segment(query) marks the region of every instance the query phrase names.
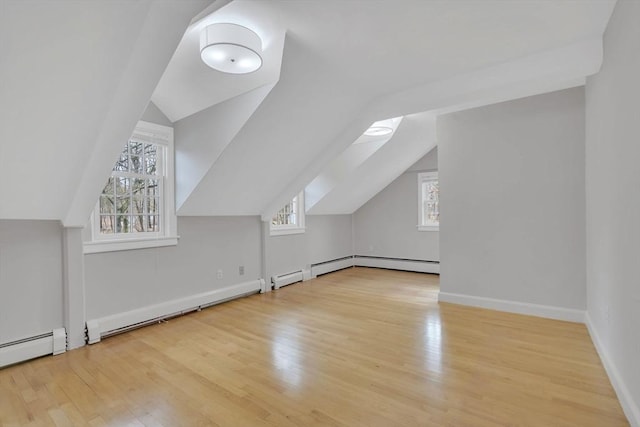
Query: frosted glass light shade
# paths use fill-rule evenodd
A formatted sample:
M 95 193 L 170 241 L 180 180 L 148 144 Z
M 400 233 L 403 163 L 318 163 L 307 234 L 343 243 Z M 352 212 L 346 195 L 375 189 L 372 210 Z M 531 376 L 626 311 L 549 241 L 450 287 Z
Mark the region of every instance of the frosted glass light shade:
M 394 129 L 390 127 L 384 126 L 371 126 L 371 127 L 367 129 L 364 133 L 364 135 L 371 136 L 383 136 L 388 135 L 392 133 Z
M 212 68 L 225 73 L 238 74 L 250 73 L 259 69 L 262 65 L 262 41 L 256 33 L 245 27 L 235 24 L 222 23 L 210 25 L 203 29 L 200 36 L 200 50 L 201 58 L 205 64 Z
M 402 117 L 392 118 L 378 121 L 374 122 L 364 133 L 364 136 L 375 137 L 380 137 L 387 136 L 393 133 L 401 121 Z

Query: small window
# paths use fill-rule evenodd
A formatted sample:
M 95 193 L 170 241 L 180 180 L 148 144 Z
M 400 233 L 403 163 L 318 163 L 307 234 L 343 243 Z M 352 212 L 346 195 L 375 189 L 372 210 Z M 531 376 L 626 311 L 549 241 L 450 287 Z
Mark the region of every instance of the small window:
M 304 192 L 301 192 L 275 214 L 270 223 L 270 235 L 276 235 L 293 234 L 302 233 L 305 231 L 304 204 Z
M 427 173 L 418 173 L 418 180 L 419 196 L 418 229 L 421 231 L 439 231 L 439 185 L 437 172 L 429 172 Z
M 173 185 L 173 128 L 143 122 L 139 122 L 132 136 L 125 144 L 101 193 L 92 217 L 92 241 L 85 245 L 85 253 L 170 245 L 177 243 Z

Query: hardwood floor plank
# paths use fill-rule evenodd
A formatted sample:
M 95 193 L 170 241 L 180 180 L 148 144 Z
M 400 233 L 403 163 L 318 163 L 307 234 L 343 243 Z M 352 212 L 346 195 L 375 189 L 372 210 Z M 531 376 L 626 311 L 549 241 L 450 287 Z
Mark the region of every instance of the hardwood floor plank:
M 439 276 L 368 268 L 351 268 L 269 293 L 240 299 L 104 340 L 99 344 L 5 368 L 0 371 L 0 425 L 190 426 L 195 425 L 242 426 L 588 426 L 624 426 L 628 425 L 584 325 L 436 302 Z

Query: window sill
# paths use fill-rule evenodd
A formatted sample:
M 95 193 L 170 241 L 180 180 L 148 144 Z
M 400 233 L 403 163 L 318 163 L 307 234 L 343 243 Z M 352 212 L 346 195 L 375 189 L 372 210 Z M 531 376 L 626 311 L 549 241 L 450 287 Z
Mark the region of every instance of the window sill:
M 270 236 L 290 235 L 295 234 L 300 234 L 305 233 L 306 229 L 304 228 L 286 228 L 282 229 L 271 229 L 270 232 Z
M 148 238 L 121 240 L 84 242 L 84 254 L 89 254 L 106 252 L 123 251 L 128 250 L 152 248 L 170 246 L 176 246 L 178 243 L 179 236 L 173 237 Z
M 425 231 L 438 232 L 439 230 L 439 226 L 434 226 L 418 225 L 417 227 L 418 231 Z

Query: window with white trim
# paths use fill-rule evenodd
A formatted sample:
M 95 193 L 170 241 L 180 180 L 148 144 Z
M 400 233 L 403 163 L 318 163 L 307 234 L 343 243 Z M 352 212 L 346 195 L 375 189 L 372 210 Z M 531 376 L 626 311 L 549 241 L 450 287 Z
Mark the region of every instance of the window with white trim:
M 419 205 L 418 220 L 419 218 L 418 229 L 421 231 L 439 231 L 439 191 L 438 172 L 418 173 Z
M 92 241 L 85 244 L 85 253 L 173 245 L 177 244 L 173 176 L 173 128 L 145 122 L 139 122 L 133 134 L 125 144 L 101 193 L 92 217 Z
M 273 216 L 270 225 L 270 235 L 280 235 L 289 234 L 304 233 L 305 229 L 304 193 L 303 190 Z

